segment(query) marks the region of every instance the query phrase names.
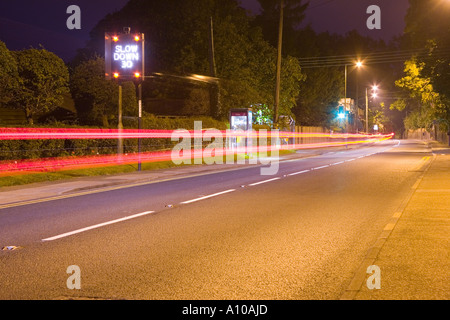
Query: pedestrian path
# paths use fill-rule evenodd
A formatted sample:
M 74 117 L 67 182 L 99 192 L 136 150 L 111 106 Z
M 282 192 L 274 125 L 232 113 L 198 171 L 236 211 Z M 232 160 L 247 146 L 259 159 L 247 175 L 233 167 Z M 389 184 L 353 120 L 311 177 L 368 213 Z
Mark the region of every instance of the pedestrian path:
M 413 187 L 411 195 L 400 212 L 396 212 L 391 223 L 387 225 L 377 242 L 366 257 L 342 299 L 369 300 L 448 300 L 450 296 L 450 281 L 448 272 L 450 264 L 449 255 L 450 241 L 450 148 L 435 142 L 428 143 L 433 151 L 433 159 L 428 167 L 423 169 L 423 173 Z M 372 268 L 368 270 L 369 265 L 378 269 Z

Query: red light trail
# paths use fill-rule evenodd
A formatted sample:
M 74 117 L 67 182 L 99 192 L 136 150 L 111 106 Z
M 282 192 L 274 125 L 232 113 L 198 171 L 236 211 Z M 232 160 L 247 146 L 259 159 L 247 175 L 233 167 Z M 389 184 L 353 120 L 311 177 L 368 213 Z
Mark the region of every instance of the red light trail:
M 233 148 L 218 148 L 210 150 L 202 149 L 183 150 L 182 155 L 176 154 L 178 159 L 191 160 L 206 157 L 214 157 L 232 155 L 234 160 L 234 154 L 265 153 L 270 151 L 335 147 L 352 144 L 371 143 L 393 138 L 393 134 L 385 135 L 339 134 L 281 132 L 277 135 L 271 135 L 270 132 L 261 135 L 255 131 L 247 133 L 227 131 L 216 131 L 226 137 L 268 138 L 272 136 L 284 138 L 302 138 L 306 137 L 325 138 L 331 138 L 335 141 L 322 142 L 303 144 L 286 144 L 266 146 L 253 146 Z M 140 162 L 145 163 L 167 161 L 172 161 L 175 153 L 171 151 L 157 151 L 153 152 L 133 153 L 120 155 L 116 154 L 106 155 L 49 158 L 0 161 L 0 176 L 24 173 L 66 170 L 130 164 Z M 39 139 L 116 139 L 121 138 L 125 139 L 138 138 L 170 138 L 174 137 L 181 138 L 174 130 L 125 130 L 121 131 L 114 129 L 78 129 L 56 128 L 0 128 L 0 140 Z M 189 133 L 188 138 L 202 138 L 205 130 L 183 130 L 184 133 Z
M 0 128 L 0 140 L 25 140 L 48 139 L 117 139 L 121 138 L 125 139 L 140 138 L 171 138 L 175 134 L 177 130 L 146 130 L 128 129 L 124 130 L 112 129 L 82 129 L 60 128 Z M 380 135 L 352 134 L 348 133 L 344 134 L 340 133 L 308 133 L 286 132 L 279 132 L 278 135 L 281 138 L 303 138 L 307 137 L 314 138 L 318 138 L 323 137 L 336 139 L 349 138 L 364 138 L 369 139 L 375 137 L 380 137 Z M 240 131 L 227 130 L 225 131 L 218 131 L 225 137 L 241 137 L 256 138 L 261 135 L 255 131 L 246 132 Z M 200 130 L 183 130 L 183 132 L 189 132 L 192 138 L 199 138 L 203 137 L 203 133 L 209 129 Z M 266 135 L 271 136 L 270 130 Z

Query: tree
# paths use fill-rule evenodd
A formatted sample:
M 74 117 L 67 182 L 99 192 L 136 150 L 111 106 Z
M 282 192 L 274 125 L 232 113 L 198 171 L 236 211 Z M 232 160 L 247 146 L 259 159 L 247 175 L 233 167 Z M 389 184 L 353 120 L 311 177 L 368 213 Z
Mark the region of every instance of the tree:
M 68 93 L 68 87 L 69 73 L 67 68 L 62 59 L 50 52 L 44 49 L 27 49 L 29 50 L 18 51 L 14 52 L 17 60 L 17 67 L 19 78 L 19 84 L 18 91 L 12 100 L 9 105 L 15 108 L 22 109 L 25 113 L 29 124 L 33 125 L 35 117 L 46 112 L 52 111 L 62 104 L 64 100 L 64 94 Z
M 122 10 L 107 16 L 92 30 L 88 49 L 80 51 L 80 56 L 89 56 L 88 50 L 103 55 L 104 30 L 121 32 L 122 27 L 129 26 L 133 30 L 145 33 L 148 56 L 146 68 L 148 74 L 152 72 L 180 76 L 195 74 L 210 75 L 209 53 L 210 21 L 212 16 L 214 24 L 215 57 L 219 82 L 221 109 L 220 117 L 224 119 L 228 117 L 228 109 L 235 107 L 247 107 L 259 103 L 273 104 L 273 96 L 275 81 L 276 50 L 265 40 L 259 27 L 252 27 L 249 18 L 236 0 L 190 0 L 180 1 L 176 0 L 156 1 L 130 0 Z M 283 63 L 286 72 L 283 81 L 280 112 L 289 112 L 295 104 L 299 91 L 299 83 L 303 78 L 298 61 L 291 57 L 285 57 Z M 154 88 L 155 80 L 150 79 L 143 88 L 144 99 L 154 99 L 153 92 L 162 92 Z M 190 90 L 186 90 L 185 99 L 189 100 Z M 151 86 L 153 90 L 145 90 Z
M 210 100 L 210 92 L 204 88 L 195 88 L 191 90 L 191 91 L 183 109 L 183 113 L 189 115 L 193 115 L 195 116 L 209 114 Z
M 414 57 L 413 59 L 406 61 L 404 70 L 405 76 L 395 82 L 396 86 L 403 89 L 409 94 L 409 98 L 405 99 L 400 99 L 391 105 L 391 109 L 396 109 L 401 111 L 408 107 L 408 115 L 405 120 L 405 127 L 409 129 L 426 128 L 431 126 L 433 120 L 444 118 L 448 117 L 448 107 L 444 102 L 441 95 L 434 89 L 431 78 L 423 75 L 423 71 L 425 67 L 425 63 L 417 61 Z
M 118 120 L 118 90 L 119 86 L 117 82 L 105 79 L 105 63 L 103 58 L 97 57 L 83 62 L 74 68 L 70 81 L 70 87 L 77 111 L 80 122 L 84 124 L 96 125 L 100 125 L 107 128 L 111 126 L 111 120 Z M 138 108 L 136 94 L 136 86 L 132 81 L 122 82 L 122 114 L 125 116 L 131 116 L 136 117 L 138 114 Z
M 283 27 L 283 51 L 290 55 L 298 56 L 298 47 L 299 35 L 298 31 L 300 23 L 303 21 L 309 2 L 302 0 L 284 0 Z M 272 46 L 276 47 L 278 42 L 278 30 L 280 15 L 280 0 L 258 0 L 262 9 L 260 14 L 255 18 L 255 24 L 262 28 L 265 40 L 266 38 Z
M 101 125 L 105 127 L 109 127 L 109 123 L 115 116 L 118 104 L 118 88 L 116 82 L 105 80 L 105 64 L 102 58 L 98 57 L 93 59 L 86 61 L 75 67 L 71 78 L 70 85 L 72 94 L 80 121 L 82 124 Z
M 16 60 L 14 56 L 8 49 L 4 43 L 0 41 L 0 104 L 8 104 L 13 98 L 17 92 L 19 84 L 19 80 L 18 69 Z
M 408 89 L 417 104 L 413 109 L 413 113 L 409 113 L 411 121 L 405 120 L 408 124 L 415 126 L 419 125 L 423 126 L 429 125 L 430 121 L 443 119 L 450 122 L 450 59 L 447 53 L 447 49 L 450 43 L 450 3 L 443 0 L 410 0 L 410 7 L 405 18 L 406 26 L 402 42 L 404 49 L 419 51 L 427 49 L 427 54 L 416 54 L 410 61 L 406 61 L 405 66 L 406 77 L 399 80 L 398 85 Z M 418 121 L 419 117 L 425 117 L 423 121 Z
M 394 125 L 392 119 L 392 118 L 389 114 L 389 109 L 385 104 L 384 102 L 381 102 L 379 107 L 378 110 L 374 110 L 372 111 L 373 117 L 373 124 L 377 124 L 379 132 L 389 133 L 394 131 Z

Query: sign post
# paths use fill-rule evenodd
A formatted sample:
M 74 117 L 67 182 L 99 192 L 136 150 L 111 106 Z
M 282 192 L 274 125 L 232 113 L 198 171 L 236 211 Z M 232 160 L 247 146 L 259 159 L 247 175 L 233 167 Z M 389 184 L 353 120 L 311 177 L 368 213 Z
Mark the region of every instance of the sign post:
M 138 129 L 140 134 L 141 127 L 142 107 L 142 81 L 144 80 L 145 60 L 145 38 L 143 33 L 131 33 L 129 28 L 124 28 L 124 33 L 119 33 L 109 32 L 105 33 L 105 79 L 118 81 L 119 87 L 119 103 L 118 128 L 119 132 L 118 147 L 118 154 L 123 154 L 123 148 L 122 141 L 120 134 L 123 129 L 122 120 L 122 83 L 126 81 L 134 81 L 138 86 Z M 141 145 L 141 138 L 138 136 L 138 171 L 141 171 L 141 163 L 140 159 Z

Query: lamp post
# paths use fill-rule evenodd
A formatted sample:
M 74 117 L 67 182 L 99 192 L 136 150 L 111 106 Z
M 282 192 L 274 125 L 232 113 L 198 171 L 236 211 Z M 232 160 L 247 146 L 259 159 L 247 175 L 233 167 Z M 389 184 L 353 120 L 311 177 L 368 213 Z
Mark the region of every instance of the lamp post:
M 365 119 L 366 119 L 365 122 L 366 122 L 365 125 L 365 131 L 367 135 L 368 133 L 368 89 L 366 86 L 365 93 L 366 104 Z
M 359 111 L 359 81 L 358 77 L 359 73 L 357 71 L 356 78 L 356 91 L 355 106 L 355 110 L 354 125 L 356 130 L 358 129 L 357 122 L 358 115 Z M 363 65 L 361 61 L 359 61 L 355 64 L 359 71 Z
M 368 109 L 369 102 L 368 93 L 368 89 L 367 86 L 365 91 L 366 99 L 366 110 L 365 114 L 366 120 L 366 133 L 369 133 L 368 124 L 368 113 L 369 107 Z M 376 98 L 377 97 L 377 93 L 378 87 L 377 85 L 373 85 L 372 88 L 372 98 Z
M 364 64 L 360 61 L 358 61 L 354 64 L 345 64 L 345 84 L 344 88 L 345 94 L 345 100 L 344 105 L 346 110 L 348 109 L 347 96 L 347 85 L 348 79 L 347 81 L 348 75 L 348 66 L 351 65 L 355 65 L 359 70 L 363 65 Z M 358 92 L 356 92 L 356 97 L 358 97 Z M 356 104 L 358 98 L 356 98 Z M 348 123 L 348 120 L 347 121 Z

